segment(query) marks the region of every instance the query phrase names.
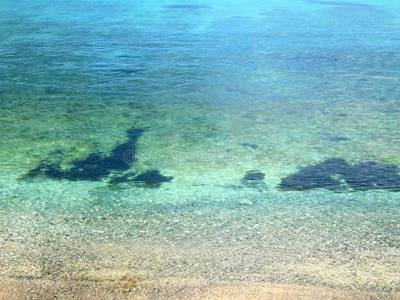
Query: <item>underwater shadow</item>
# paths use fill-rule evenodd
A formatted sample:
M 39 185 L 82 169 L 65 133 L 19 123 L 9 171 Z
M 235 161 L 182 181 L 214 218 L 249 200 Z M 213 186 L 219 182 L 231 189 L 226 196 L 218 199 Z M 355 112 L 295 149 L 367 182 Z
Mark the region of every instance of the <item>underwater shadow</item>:
M 296 173 L 288 176 L 282 179 L 278 187 L 281 191 L 304 191 L 321 188 L 336 191 L 346 191 L 350 189 L 356 191 L 377 190 L 400 191 L 400 169 L 395 165 L 381 164 L 371 161 L 364 162 L 352 165 L 348 164 L 344 159 L 338 158 L 332 158 L 318 164 L 302 168 Z
M 159 170 L 150 170 L 145 172 L 138 175 L 134 173 L 130 172 L 121 176 L 113 178 L 109 182 L 111 186 L 116 186 L 122 183 L 127 183 L 134 182 L 136 186 L 150 188 L 160 187 L 162 183 L 171 181 L 174 178 L 171 176 L 163 176 Z
M 129 164 L 136 160 L 135 145 L 137 141 L 144 131 L 141 129 L 132 129 L 127 131 L 127 136 L 129 139 L 126 143 L 119 145 L 112 150 L 109 156 L 103 157 L 102 153 L 94 153 L 85 159 L 83 160 L 72 162 L 73 167 L 67 171 L 61 170 L 60 165 L 52 164 L 45 160 L 41 162 L 38 167 L 29 171 L 22 179 L 35 178 L 33 177 L 43 176 L 54 179 L 64 179 L 72 181 L 84 180 L 91 181 L 98 181 L 111 174 L 112 171 L 124 171 L 130 168 Z

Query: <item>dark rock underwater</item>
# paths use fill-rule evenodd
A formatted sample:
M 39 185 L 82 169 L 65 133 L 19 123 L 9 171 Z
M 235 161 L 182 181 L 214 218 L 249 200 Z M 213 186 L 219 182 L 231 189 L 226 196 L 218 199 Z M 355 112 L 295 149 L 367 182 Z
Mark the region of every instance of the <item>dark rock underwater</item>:
M 82 180 L 87 181 L 98 181 L 107 178 L 115 172 L 120 173 L 130 170 L 130 164 L 136 161 L 136 143 L 145 130 L 140 129 L 132 129 L 127 131 L 128 141 L 115 147 L 108 156 L 104 157 L 101 153 L 94 153 L 90 155 L 85 159 L 72 162 L 73 167 L 68 170 L 62 170 L 59 165 L 53 164 L 44 159 L 39 166 L 25 174 L 21 179 L 26 179 L 38 177 L 45 177 L 50 179 L 76 181 Z M 173 177 L 165 177 L 157 170 L 151 170 L 136 176 L 129 172 L 123 175 L 114 177 L 108 182 L 111 184 L 116 184 L 130 182 L 134 182 L 141 183 L 141 186 L 148 187 L 158 187 L 161 183 L 171 181 Z
M 41 177 L 59 180 L 80 181 L 78 180 L 93 181 L 108 180 L 109 184 L 114 186 L 124 183 L 133 183 L 137 186 L 150 188 L 159 187 L 162 183 L 171 181 L 173 177 L 163 175 L 156 169 L 146 171 L 140 174 L 130 172 L 130 164 L 136 161 L 136 143 L 143 133 L 143 129 L 131 129 L 127 131 L 128 141 L 115 147 L 107 157 L 100 153 L 92 153 L 85 159 L 71 162 L 72 166 L 69 170 L 64 170 L 57 164 L 44 160 L 38 166 L 27 173 L 21 179 Z M 356 164 L 350 164 L 341 158 L 331 158 L 317 164 L 300 168 L 297 173 L 288 176 L 282 179 L 277 188 L 282 191 L 306 191 L 314 189 L 325 189 L 337 192 L 377 190 L 400 191 L 400 169 L 397 165 L 381 164 L 371 161 L 363 162 Z M 251 170 L 244 175 L 242 182 L 247 186 L 265 189 L 264 182 L 265 174 L 257 170 Z
M 344 159 L 338 158 L 332 158 L 318 164 L 302 168 L 296 173 L 288 176 L 282 179 L 278 189 L 285 191 L 302 191 L 320 188 L 336 191 L 346 191 L 350 189 L 355 191 L 378 190 L 400 191 L 400 169 L 395 165 L 381 164 L 371 161 L 363 162 L 352 165 L 348 164 Z

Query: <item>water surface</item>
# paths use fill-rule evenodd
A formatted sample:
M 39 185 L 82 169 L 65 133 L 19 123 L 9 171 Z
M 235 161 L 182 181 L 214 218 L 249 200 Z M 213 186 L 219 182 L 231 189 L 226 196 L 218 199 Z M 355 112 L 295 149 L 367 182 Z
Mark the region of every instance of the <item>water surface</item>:
M 184 2 L 180 1 L 18 1 L 1 0 L 0 25 L 0 135 L 0 201 L 1 277 L 63 278 L 79 273 L 77 265 L 89 272 L 123 269 L 138 273 L 143 279 L 180 278 L 231 281 L 239 280 L 319 285 L 372 290 L 393 290 L 399 287 L 400 185 L 400 157 L 399 58 L 400 6 L 390 1 L 217 1 Z M 125 250 L 135 262 L 120 266 Z M 107 255 L 99 251 L 109 244 L 117 245 Z

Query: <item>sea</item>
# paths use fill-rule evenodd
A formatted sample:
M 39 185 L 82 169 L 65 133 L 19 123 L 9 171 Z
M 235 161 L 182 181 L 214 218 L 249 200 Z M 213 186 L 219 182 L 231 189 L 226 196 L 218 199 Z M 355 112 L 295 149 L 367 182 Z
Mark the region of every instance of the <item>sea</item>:
M 258 282 L 388 292 L 400 290 L 400 2 L 389 0 L 213 0 L 20 0 L 0 0 L 0 278 L 103 280 L 126 273 L 139 282 L 160 281 L 170 278 L 210 282 Z

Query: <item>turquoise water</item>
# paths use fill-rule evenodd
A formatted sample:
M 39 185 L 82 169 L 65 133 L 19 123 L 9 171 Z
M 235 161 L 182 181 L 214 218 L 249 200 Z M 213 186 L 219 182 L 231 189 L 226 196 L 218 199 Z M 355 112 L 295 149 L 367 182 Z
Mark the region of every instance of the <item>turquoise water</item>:
M 392 1 L 206 1 L 197 2 L 151 1 L 18 1 L 0 0 L 0 114 L 1 121 L 0 164 L 0 228 L 1 250 L 0 275 L 7 277 L 30 276 L 37 279 L 49 275 L 39 261 L 49 261 L 55 265 L 52 276 L 70 276 L 77 262 L 88 270 L 121 268 L 120 263 L 106 261 L 100 250 L 107 243 L 132 246 L 147 245 L 154 251 L 165 251 L 156 259 L 141 259 L 137 251 L 129 254 L 137 259 L 135 264 L 123 267 L 142 273 L 143 278 L 179 277 L 212 280 L 242 280 L 323 285 L 362 289 L 392 290 L 399 287 L 400 223 L 400 178 L 399 174 L 400 158 L 400 86 L 400 5 Z M 122 251 L 116 247 L 111 256 L 123 259 Z

